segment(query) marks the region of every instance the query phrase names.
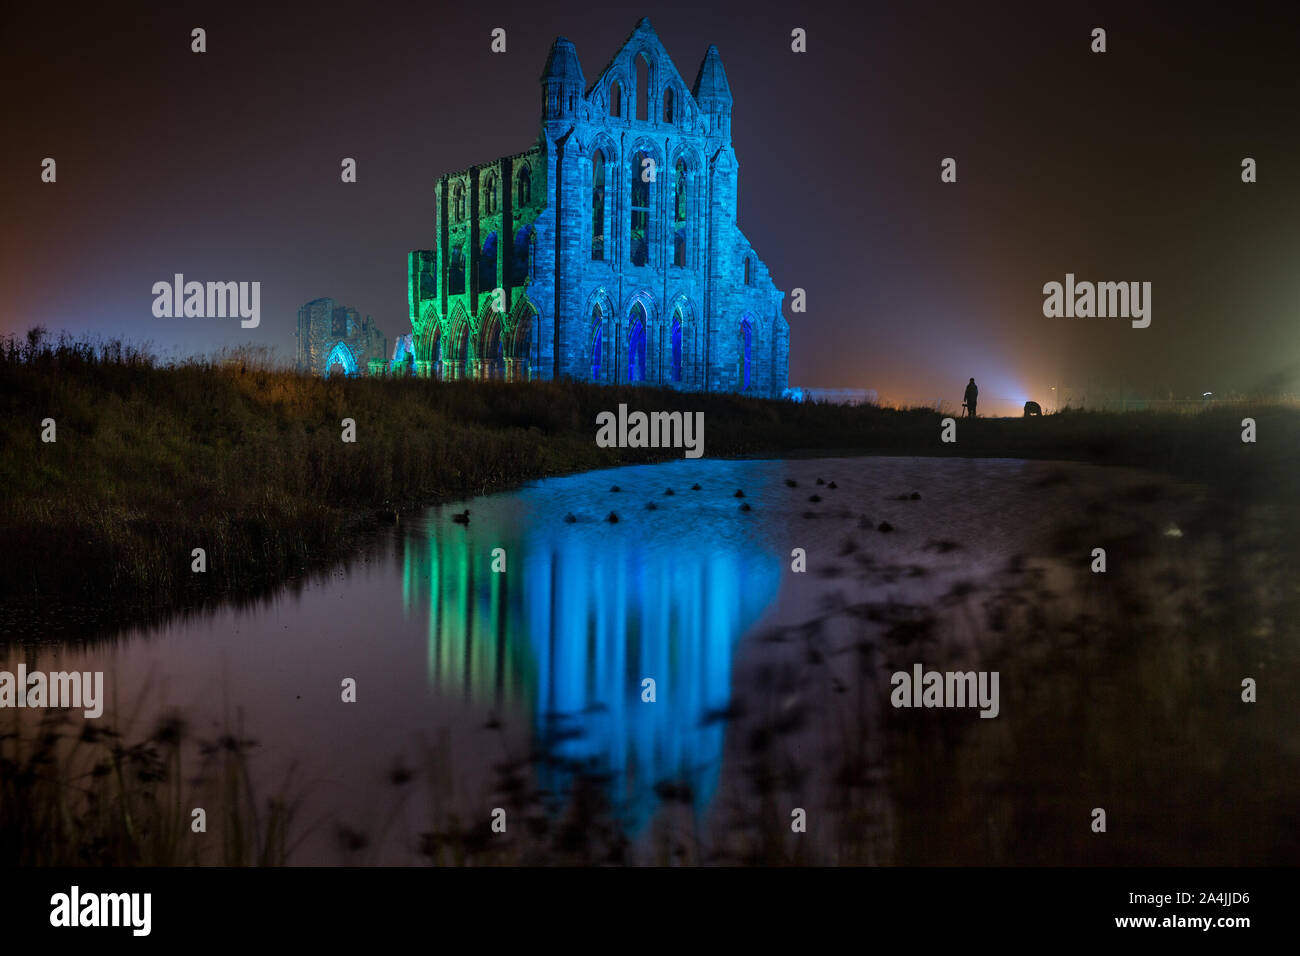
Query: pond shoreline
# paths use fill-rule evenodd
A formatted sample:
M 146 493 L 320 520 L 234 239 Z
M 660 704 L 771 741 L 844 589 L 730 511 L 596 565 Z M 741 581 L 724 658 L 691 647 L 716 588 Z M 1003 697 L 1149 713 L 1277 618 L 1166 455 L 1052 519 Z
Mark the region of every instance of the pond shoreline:
M 728 459 L 907 456 L 1057 460 L 1147 468 L 1206 483 L 1259 487 L 1272 465 L 1287 466 L 1285 448 L 1300 445 L 1300 411 L 1285 406 L 1249 406 L 1268 442 L 1246 446 L 1239 440 L 1241 406 L 1213 407 L 1195 414 L 1070 412 L 1033 419 L 958 420 L 956 444 L 941 441 L 942 415 L 934 410 L 811 405 L 722 394 L 562 382 L 490 383 L 395 379 L 325 380 L 284 371 L 195 363 L 160 368 L 139 357 L 114 358 L 59 348 L 0 362 L 4 501 L 0 511 L 0 640 L 24 642 L 83 637 L 228 601 L 249 601 L 364 552 L 386 524 L 433 505 L 519 488 L 527 482 L 603 468 L 676 459 L 680 450 L 596 447 L 596 415 L 623 402 L 632 408 L 703 411 L 706 425 L 705 457 Z M 48 416 L 59 422 L 58 443 L 42 443 L 35 425 Z M 357 441 L 343 443 L 338 425 L 344 418 L 356 422 Z M 194 548 L 205 549 L 206 572 L 192 570 Z

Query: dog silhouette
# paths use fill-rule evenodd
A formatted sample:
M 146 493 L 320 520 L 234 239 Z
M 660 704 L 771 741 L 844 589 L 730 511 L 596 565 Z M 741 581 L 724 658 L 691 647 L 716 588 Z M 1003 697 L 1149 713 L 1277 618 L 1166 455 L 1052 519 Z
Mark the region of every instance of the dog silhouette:
M 1037 402 L 1031 401 L 1027 401 L 1024 406 L 1024 414 L 1026 417 L 1033 416 L 1042 416 L 1042 411 L 1040 406 Z

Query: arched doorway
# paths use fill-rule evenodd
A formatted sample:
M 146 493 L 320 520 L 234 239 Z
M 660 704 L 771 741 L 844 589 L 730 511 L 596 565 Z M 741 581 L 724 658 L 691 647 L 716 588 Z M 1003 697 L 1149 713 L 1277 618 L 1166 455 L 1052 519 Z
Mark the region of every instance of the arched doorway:
M 328 378 L 332 375 L 340 372 L 346 376 L 356 376 L 358 371 L 354 356 L 351 351 L 341 340 L 331 350 L 324 364 L 324 377 Z

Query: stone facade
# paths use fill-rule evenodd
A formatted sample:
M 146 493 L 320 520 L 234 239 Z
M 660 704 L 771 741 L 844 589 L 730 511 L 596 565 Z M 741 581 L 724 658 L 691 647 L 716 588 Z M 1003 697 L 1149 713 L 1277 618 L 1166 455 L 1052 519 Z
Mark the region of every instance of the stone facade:
M 376 358 L 381 369 L 387 357 L 386 338 L 369 315 L 363 316 L 357 309 L 339 305 L 331 298 L 321 298 L 307 303 L 298 309 L 296 367 L 300 371 L 310 371 L 328 377 L 331 368 L 341 366 L 347 375 L 356 375 L 373 370 Z
M 409 253 L 408 288 L 416 373 L 450 379 L 569 379 L 607 383 L 643 382 L 688 390 L 732 391 L 774 398 L 787 386 L 789 329 L 780 309 L 783 296 L 736 223 L 738 163 L 731 144 L 732 96 L 717 48 L 709 46 L 692 87 L 687 86 L 645 18 L 588 88 L 572 42 L 560 36 L 552 46 L 541 80 L 542 128 L 536 144 L 526 151 L 440 177 L 435 185 L 435 248 Z

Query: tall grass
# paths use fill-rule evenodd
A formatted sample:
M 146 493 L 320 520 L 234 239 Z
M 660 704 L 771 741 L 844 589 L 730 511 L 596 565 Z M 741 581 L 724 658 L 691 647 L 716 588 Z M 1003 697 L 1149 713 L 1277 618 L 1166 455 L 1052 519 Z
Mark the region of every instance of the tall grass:
M 0 866 L 73 866 L 284 865 L 288 860 L 296 839 L 297 800 L 288 781 L 280 792 L 266 797 L 258 794 L 250 761 L 256 743 L 238 731 L 225 731 L 213 740 L 193 739 L 180 716 L 164 717 L 151 732 L 130 738 L 106 724 L 79 721 L 55 710 L 30 720 L 11 708 L 0 736 Z M 195 808 L 204 810 L 203 831 L 196 832 Z
M 564 382 L 516 384 L 430 381 L 406 378 L 324 379 L 279 368 L 270 354 L 253 348 L 164 364 L 146 348 L 111 340 L 50 339 L 40 329 L 0 342 L 0 594 L 7 608 L 48 621 L 54 610 L 78 609 L 120 617 L 190 606 L 264 587 L 342 557 L 371 531 L 377 516 L 421 504 L 499 490 L 546 475 L 681 456 L 681 450 L 596 448 L 595 415 L 626 402 L 631 409 L 704 411 L 706 455 L 781 456 L 868 453 L 1060 458 L 1167 468 L 1195 476 L 1284 459 L 1294 465 L 1300 442 L 1300 415 L 1293 409 L 1261 406 L 1255 413 L 1263 439 L 1255 446 L 1237 441 L 1241 409 L 1115 415 L 1076 412 L 1031 420 L 987 419 L 959 423 L 957 443 L 940 442 L 940 415 L 929 409 L 902 410 L 793 403 L 736 396 Z M 207 573 L 191 572 L 195 548 L 206 551 Z M 356 443 L 340 440 L 345 417 L 356 421 Z M 42 421 L 55 420 L 57 442 L 42 442 Z

